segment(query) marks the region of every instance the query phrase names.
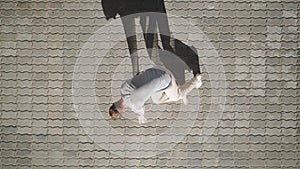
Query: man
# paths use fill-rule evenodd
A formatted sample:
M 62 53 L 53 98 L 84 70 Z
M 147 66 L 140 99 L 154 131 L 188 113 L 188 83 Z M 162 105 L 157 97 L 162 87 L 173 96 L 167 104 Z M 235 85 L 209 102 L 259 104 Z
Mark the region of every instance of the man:
M 131 58 L 133 77 L 140 72 L 139 63 L 136 26 L 135 22 L 135 18 L 139 18 L 144 38 L 147 51 L 150 58 L 156 65 L 163 65 L 171 71 L 181 85 L 185 82 L 184 71 L 187 68 L 180 63 L 176 64 L 176 60 L 180 59 L 180 60 L 185 62 L 189 69 L 193 71 L 194 76 L 200 72 L 199 61 L 198 55 L 196 49 L 192 46 L 187 45 L 178 39 L 171 38 L 171 34 L 164 0 L 101 0 L 104 14 L 107 20 L 114 18 L 119 14 L 121 18 L 125 33 L 129 51 Z M 172 58 L 160 54 L 162 49 L 171 53 L 179 57 L 173 61 L 174 68 L 168 63 Z M 162 47 L 159 45 L 158 34 L 158 29 L 159 31 Z
M 157 53 L 155 49 L 160 48 L 158 44 L 158 35 L 157 28 L 159 29 L 162 45 L 164 50 L 172 51 L 172 47 L 170 45 L 170 33 L 164 0 L 102 0 L 102 6 L 104 14 L 107 20 L 111 18 L 116 18 L 117 14 L 119 14 L 121 18 L 125 33 L 132 64 L 132 71 L 133 75 L 139 74 L 139 59 L 137 53 L 138 49 L 137 42 L 137 34 L 136 29 L 135 18 L 139 18 L 146 46 L 150 59 L 157 63 Z M 157 14 L 161 13 L 161 15 Z
M 183 100 L 184 104 L 187 104 L 186 96 L 191 90 L 195 88 L 199 88 L 202 84 L 201 78 L 201 74 L 198 74 L 191 79 L 183 85 L 179 86 L 173 75 L 167 70 L 159 67 L 155 67 L 146 70 L 133 78 L 126 81 L 122 84 L 120 92 L 121 94 L 121 99 L 114 103 L 109 109 L 109 115 L 115 120 L 119 119 L 128 107 L 134 112 L 138 114 L 138 121 L 140 124 L 146 122 L 146 118 L 144 116 L 144 110 L 143 106 L 146 101 L 151 97 L 152 101 L 156 104 L 169 102 L 174 101 Z

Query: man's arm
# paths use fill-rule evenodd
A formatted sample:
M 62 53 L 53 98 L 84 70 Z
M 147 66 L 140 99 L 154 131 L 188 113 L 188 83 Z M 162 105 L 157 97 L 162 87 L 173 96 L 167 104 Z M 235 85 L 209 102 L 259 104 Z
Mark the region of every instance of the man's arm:
M 138 120 L 139 124 L 145 123 L 147 119 L 144 117 L 144 108 L 141 106 L 137 107 L 132 107 L 132 111 L 133 111 L 138 114 Z
M 137 106 L 139 107 L 132 106 L 131 109 L 132 111 L 140 116 L 144 116 L 144 108 L 141 106 Z
M 146 118 L 144 116 L 144 110 L 143 105 L 137 104 L 139 105 L 135 104 L 134 105 L 131 101 L 131 98 L 136 96 L 132 95 L 134 96 L 130 95 L 126 97 L 123 97 L 124 100 L 126 105 L 135 113 L 138 114 L 138 120 L 139 124 L 145 123 L 146 122 Z

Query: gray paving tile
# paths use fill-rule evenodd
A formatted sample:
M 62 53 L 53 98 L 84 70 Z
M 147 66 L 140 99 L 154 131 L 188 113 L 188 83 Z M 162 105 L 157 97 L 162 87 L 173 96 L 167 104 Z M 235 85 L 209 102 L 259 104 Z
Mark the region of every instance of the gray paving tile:
M 76 168 L 80 167 L 89 168 L 123 168 L 127 166 L 137 166 L 141 168 L 185 168 L 189 167 L 216 168 L 279 168 L 283 166 L 287 168 L 297 168 L 297 137 L 299 133 L 297 127 L 298 95 L 297 91 L 298 87 L 296 72 L 297 55 L 294 51 L 297 47 L 297 26 L 299 18 L 297 11 L 298 2 L 264 2 L 260 1 L 240 2 L 205 1 L 201 2 L 192 1 L 188 3 L 165 1 L 167 10 L 174 15 L 191 17 L 211 40 L 217 49 L 222 60 L 227 80 L 227 93 L 226 100 L 231 106 L 227 106 L 214 136 L 210 136 L 206 143 L 194 144 L 201 135 L 206 115 L 200 113 L 196 127 L 190 132 L 191 136 L 186 137 L 185 143 L 174 147 L 173 153 L 166 153 L 153 159 L 112 159 L 113 155 L 108 151 L 93 151 L 102 148 L 92 144 L 83 131 L 78 128 L 79 124 L 72 105 L 72 74 L 78 53 L 83 44 L 98 28 L 106 23 L 100 2 L 88 1 L 83 2 L 67 1 L 62 3 L 57 1 L 50 2 L 1 2 L 1 33 L 1 64 L 1 81 L 0 91 L 5 97 L 1 96 L 1 139 L 6 141 L 1 143 L 1 162 L 5 168 L 62 168 Z M 206 84 L 202 94 L 203 111 L 210 111 L 210 85 Z M 97 79 L 110 79 L 110 67 L 101 66 Z M 127 49 L 111 53 L 128 57 L 127 46 L 124 40 L 117 48 Z M 107 88 L 107 83 L 99 83 L 99 89 L 98 95 L 109 95 Z M 19 158 L 2 157 L 4 155 L 18 155 L 24 157 L 29 156 L 31 149 L 32 145 L 32 158 Z M 110 57 L 104 62 L 108 64 L 115 64 L 115 57 Z M 143 129 L 141 133 L 152 134 L 156 129 Z M 162 125 L 169 120 L 162 119 L 156 126 Z M 107 99 L 101 98 L 102 103 L 106 103 Z M 278 161 L 275 152 L 280 152 Z M 133 125 L 131 131 L 135 130 L 137 126 Z M 66 151 L 50 151 L 53 150 L 68 150 Z

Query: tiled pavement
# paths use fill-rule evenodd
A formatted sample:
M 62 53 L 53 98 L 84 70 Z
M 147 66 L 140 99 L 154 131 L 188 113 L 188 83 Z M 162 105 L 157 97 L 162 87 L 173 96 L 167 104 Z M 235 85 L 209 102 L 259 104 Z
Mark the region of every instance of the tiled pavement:
M 262 168 L 275 169 L 299 169 L 299 138 L 300 134 L 299 117 L 300 61 L 299 57 L 300 5 L 298 0 L 186 0 L 165 0 L 167 13 L 185 18 L 196 25 L 208 38 L 217 52 L 221 67 L 224 71 L 218 70 L 208 71 L 209 58 L 218 59 L 205 54 L 205 49 L 197 48 L 201 58 L 201 67 L 204 72 L 208 72 L 204 77 L 204 87 L 189 96 L 191 101 L 189 106 L 182 107 L 178 104 L 170 104 L 163 107 L 147 105 L 148 118 L 153 120 L 148 124 L 140 126 L 130 120 L 130 112 L 126 120 L 115 122 L 109 120 L 106 111 L 109 104 L 118 94 L 117 87 L 130 73 L 130 66 L 125 38 L 113 46 L 102 46 L 111 49 L 110 53 L 104 56 L 102 61 L 98 65 L 94 83 L 79 75 L 86 75 L 92 66 L 80 68 L 75 66 L 83 50 L 86 43 L 94 34 L 98 35 L 92 41 L 100 41 L 111 34 L 98 30 L 109 22 L 104 19 L 100 0 L 31 0 L 25 1 L 1 0 L 0 5 L 1 39 L 0 43 L 1 63 L 0 67 L 1 117 L 1 169 L 50 168 L 186 168 L 241 168 L 258 169 Z M 169 130 L 174 121 L 180 122 L 175 127 L 182 129 L 190 128 L 189 132 L 173 133 L 174 139 L 157 139 L 155 143 L 147 142 L 152 137 Z M 220 89 L 227 92 L 213 95 L 214 85 L 220 82 L 212 77 L 224 73 L 227 85 Z M 210 115 L 221 111 L 211 109 L 218 96 L 225 101 L 224 112 L 210 119 Z M 76 88 L 76 79 L 88 88 L 90 84 L 95 84 L 95 93 L 89 93 Z M 97 98 L 96 104 L 89 103 L 89 95 Z M 94 105 L 99 106 L 93 111 L 88 110 Z M 185 137 L 176 142 L 177 135 Z M 203 132 L 208 129 L 213 129 L 211 133 Z M 76 70 L 83 73 L 72 75 Z M 114 135 L 113 130 L 123 134 Z M 101 49 L 102 45 L 91 48 Z M 188 116 L 180 116 L 183 111 Z M 79 95 L 84 98 L 78 101 Z

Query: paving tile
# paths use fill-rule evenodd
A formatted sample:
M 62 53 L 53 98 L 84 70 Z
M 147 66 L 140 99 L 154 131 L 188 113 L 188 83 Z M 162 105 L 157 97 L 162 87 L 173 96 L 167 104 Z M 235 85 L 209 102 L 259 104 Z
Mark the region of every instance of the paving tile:
M 74 66 L 76 62 L 77 56 L 85 41 L 97 30 L 107 22 L 104 18 L 101 3 L 90 0 L 79 2 L 69 0 L 63 3 L 58 1 L 40 2 L 1 2 L 2 28 L 0 52 L 5 56 L 1 58 L 1 73 L 0 92 L 6 97 L 1 97 L 1 137 L 2 141 L 1 162 L 5 168 L 62 168 L 96 168 L 122 168 L 132 166 L 139 168 L 211 168 L 286 168 L 293 169 L 297 168 L 297 136 L 300 131 L 297 127 L 298 96 L 297 69 L 297 53 L 293 52 L 298 47 L 297 38 L 297 23 L 299 25 L 298 2 L 254 2 L 192 1 L 188 3 L 177 1 L 165 1 L 168 12 L 178 16 L 189 16 L 204 32 L 216 48 L 223 62 L 227 83 L 226 109 L 218 123 L 218 127 L 214 134 L 204 143 L 199 144 L 197 140 L 201 135 L 205 127 L 206 113 L 199 114 L 196 124 L 188 136 L 184 139 L 184 143 L 175 146 L 171 152 L 148 159 L 133 159 L 117 158 L 109 151 L 103 150 L 91 141 L 79 126 L 79 122 L 74 111 L 72 96 L 72 82 Z M 160 125 L 165 125 L 168 120 L 162 117 L 155 128 L 139 130 L 136 125 L 131 125 L 130 133 L 136 130 L 148 135 L 157 130 L 166 130 Z M 211 92 L 208 83 L 202 91 L 203 111 L 210 112 L 210 99 Z M 111 55 L 129 55 L 125 39 L 119 44 L 113 48 L 120 48 Z M 107 66 L 101 66 L 97 79 L 110 79 L 109 71 L 113 68 Z M 98 85 L 98 95 L 110 95 L 106 82 Z M 105 65 L 116 64 L 116 57 L 110 56 L 105 61 Z M 108 99 L 100 98 L 106 108 Z M 121 36 L 120 32 L 111 36 Z M 119 126 L 121 132 L 126 130 Z M 17 158 L 10 157 L 18 154 Z M 118 140 L 112 140 L 119 144 Z

